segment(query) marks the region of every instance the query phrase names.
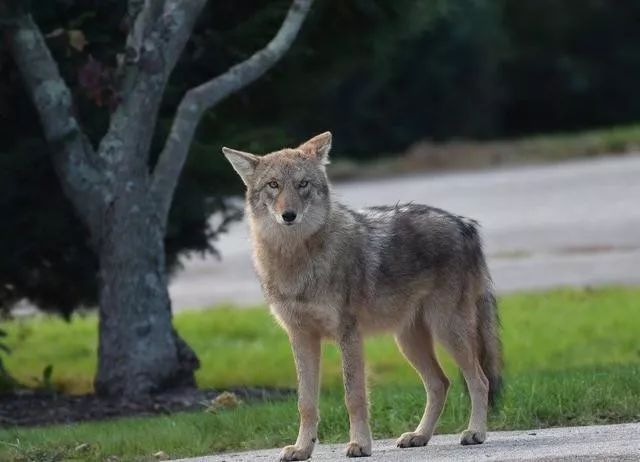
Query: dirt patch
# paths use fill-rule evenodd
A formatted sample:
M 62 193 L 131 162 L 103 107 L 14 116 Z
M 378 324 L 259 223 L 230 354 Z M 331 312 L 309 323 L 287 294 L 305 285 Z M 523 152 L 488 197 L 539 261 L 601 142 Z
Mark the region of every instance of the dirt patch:
M 38 426 L 56 424 L 65 424 L 84 421 L 109 419 L 118 417 L 158 415 L 183 411 L 204 410 L 208 408 L 213 400 L 224 392 L 220 390 L 205 390 L 187 388 L 155 394 L 143 400 L 133 401 L 116 398 L 100 397 L 92 394 L 82 395 L 68 395 L 42 391 L 22 390 L 0 396 L 0 427 L 9 426 Z M 226 390 L 245 402 L 255 402 L 282 399 L 292 395 L 293 390 L 269 388 L 237 388 Z

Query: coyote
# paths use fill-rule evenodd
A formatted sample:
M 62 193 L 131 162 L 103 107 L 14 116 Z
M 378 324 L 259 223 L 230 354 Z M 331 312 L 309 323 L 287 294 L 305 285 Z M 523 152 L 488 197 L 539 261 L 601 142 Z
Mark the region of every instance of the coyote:
M 439 340 L 451 354 L 462 371 L 471 398 L 471 413 L 468 429 L 461 434 L 461 445 L 480 444 L 486 439 L 487 407 L 500 388 L 502 363 L 496 302 L 475 221 L 424 205 L 412 204 L 373 207 L 355 211 L 333 200 L 325 167 L 329 162 L 332 134 L 326 131 L 293 149 L 284 149 L 262 156 L 226 148 L 221 149 L 247 187 L 246 207 L 252 242 L 254 264 L 271 311 L 290 338 L 297 371 L 300 425 L 296 443 L 281 450 L 280 461 L 308 460 L 317 441 L 320 349 L 323 338 L 337 342 L 342 354 L 345 398 L 350 424 L 350 440 L 346 449 L 347 457 L 371 456 L 372 440 L 369 424 L 362 337 L 373 332 L 392 331 L 402 353 L 420 375 L 428 395 L 428 401 L 421 420 L 415 431 L 402 434 L 396 442 L 401 448 L 427 445 L 445 403 L 449 383 L 434 353 L 434 339 Z

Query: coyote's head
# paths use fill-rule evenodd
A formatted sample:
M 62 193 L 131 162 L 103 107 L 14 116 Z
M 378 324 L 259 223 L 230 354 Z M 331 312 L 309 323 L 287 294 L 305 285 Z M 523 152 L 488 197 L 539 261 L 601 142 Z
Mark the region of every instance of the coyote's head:
M 330 206 L 329 187 L 325 169 L 325 165 L 329 163 L 328 155 L 331 147 L 331 132 L 325 132 L 310 139 L 296 148 L 287 148 L 262 156 L 252 154 L 223 147 L 223 152 L 247 187 L 247 196 L 252 218 L 268 231 L 276 227 L 278 231 L 310 234 L 319 229 L 326 220 Z

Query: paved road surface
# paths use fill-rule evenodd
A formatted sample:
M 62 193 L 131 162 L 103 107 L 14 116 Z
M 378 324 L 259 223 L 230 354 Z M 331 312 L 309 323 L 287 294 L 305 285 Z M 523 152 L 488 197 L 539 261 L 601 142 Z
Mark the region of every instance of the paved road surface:
M 602 461 L 606 460 L 633 461 L 640 461 L 640 423 L 603 426 L 577 427 L 522 431 L 498 432 L 490 433 L 488 439 L 484 444 L 476 446 L 459 446 L 457 435 L 445 435 L 435 436 L 425 448 L 396 449 L 394 440 L 375 441 L 372 458 L 361 459 L 365 462 L 425 462 L 454 461 L 458 462 L 534 460 L 555 461 L 565 460 L 578 461 Z M 278 461 L 279 450 L 271 449 L 249 452 L 217 455 L 183 460 L 183 462 L 255 462 Z M 313 454 L 312 461 L 317 462 L 354 460 L 344 457 L 344 445 L 320 445 Z
M 498 169 L 489 171 L 401 177 L 336 184 L 335 193 L 341 201 L 356 208 L 371 205 L 413 201 L 443 208 L 455 213 L 478 219 L 481 223 L 491 270 L 499 293 L 567 285 L 594 285 L 611 283 L 640 284 L 640 155 L 601 158 L 541 166 Z M 222 302 L 230 302 L 241 305 L 262 303 L 262 298 L 258 284 L 252 269 L 246 222 L 232 226 L 232 232 L 221 237 L 217 245 L 223 256 L 223 260 L 194 258 L 187 261 L 184 270 L 173 281 L 170 288 L 176 309 L 199 308 Z

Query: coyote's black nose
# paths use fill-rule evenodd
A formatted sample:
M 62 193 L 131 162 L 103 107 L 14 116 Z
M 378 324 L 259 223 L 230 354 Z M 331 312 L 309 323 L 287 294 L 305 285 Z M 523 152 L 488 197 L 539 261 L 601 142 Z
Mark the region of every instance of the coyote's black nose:
M 288 223 L 290 223 L 292 222 L 296 219 L 296 215 L 297 216 L 295 212 L 290 210 L 286 210 L 282 215 L 283 220 Z

